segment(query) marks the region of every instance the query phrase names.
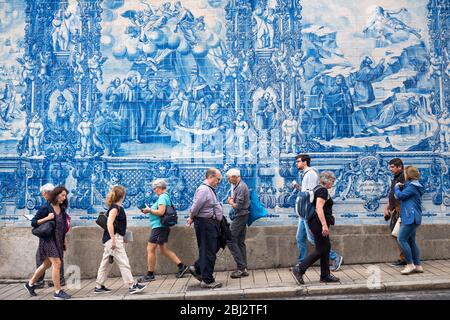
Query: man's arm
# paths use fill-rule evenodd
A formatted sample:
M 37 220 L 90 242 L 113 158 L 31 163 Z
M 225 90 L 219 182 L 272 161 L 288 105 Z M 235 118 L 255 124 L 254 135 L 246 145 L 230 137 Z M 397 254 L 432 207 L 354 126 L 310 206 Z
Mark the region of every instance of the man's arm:
M 192 205 L 190 209 L 190 217 L 192 218 L 196 216 L 204 205 L 206 196 L 207 196 L 207 190 L 204 188 L 198 188 L 195 193 Z

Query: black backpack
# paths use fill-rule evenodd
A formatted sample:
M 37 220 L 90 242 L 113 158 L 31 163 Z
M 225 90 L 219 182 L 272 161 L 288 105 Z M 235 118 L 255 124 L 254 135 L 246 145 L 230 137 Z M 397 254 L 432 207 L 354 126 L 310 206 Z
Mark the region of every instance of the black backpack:
M 166 206 L 166 208 L 165 212 L 163 216 L 161 216 L 161 224 L 166 227 L 171 227 L 177 224 L 178 220 L 177 212 L 172 203 L 171 206 Z

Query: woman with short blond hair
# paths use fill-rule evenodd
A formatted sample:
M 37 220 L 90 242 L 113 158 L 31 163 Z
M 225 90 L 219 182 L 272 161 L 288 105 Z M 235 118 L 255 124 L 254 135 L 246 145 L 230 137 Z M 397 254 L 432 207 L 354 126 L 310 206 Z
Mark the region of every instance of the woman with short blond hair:
M 422 202 L 421 198 L 425 191 L 425 188 L 419 183 L 420 175 L 419 170 L 413 166 L 407 166 L 404 171 L 406 184 L 396 183 L 394 191 L 396 199 L 400 200 L 400 229 L 397 240 L 401 247 L 408 265 L 400 272 L 405 275 L 413 273 L 424 273 L 423 268 L 421 265 L 419 248 L 416 243 L 416 231 L 421 224 L 422 216 Z

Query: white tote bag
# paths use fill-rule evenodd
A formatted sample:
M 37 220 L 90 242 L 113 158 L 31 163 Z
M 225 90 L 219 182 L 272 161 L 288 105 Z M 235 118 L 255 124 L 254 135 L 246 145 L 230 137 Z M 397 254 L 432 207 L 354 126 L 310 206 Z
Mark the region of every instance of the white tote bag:
M 393 230 L 391 234 L 393 235 L 391 236 L 398 237 L 399 230 L 400 230 L 401 219 L 399 216 L 398 220 L 397 220 Z

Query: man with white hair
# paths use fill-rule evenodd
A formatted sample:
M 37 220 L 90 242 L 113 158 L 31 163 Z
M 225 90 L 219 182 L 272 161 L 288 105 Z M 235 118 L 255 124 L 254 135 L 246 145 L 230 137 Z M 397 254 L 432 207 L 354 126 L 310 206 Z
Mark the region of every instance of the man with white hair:
M 231 231 L 232 239 L 228 241 L 227 245 L 237 265 L 237 270 L 231 274 L 231 278 L 238 278 L 248 276 L 247 267 L 247 259 L 245 242 L 247 225 L 249 213 L 250 200 L 249 189 L 245 182 L 241 179 L 239 170 L 234 168 L 227 171 L 226 175 L 231 185 L 231 197 L 228 197 L 228 202 L 232 208 L 230 212 L 230 218 L 232 221 L 230 229 Z
M 54 184 L 48 183 L 40 187 L 40 191 L 41 195 L 45 200 L 45 203 L 42 205 L 46 205 L 52 192 L 55 188 Z M 64 265 L 62 260 L 61 259 L 60 278 L 61 286 L 65 286 L 64 271 Z M 38 279 L 34 286 L 36 288 L 43 288 L 45 284 L 44 277 L 45 279 L 45 273 L 44 273 L 41 278 Z M 40 257 L 41 256 L 38 251 L 40 250 L 38 249 L 36 253 L 36 268 L 39 268 L 42 264 L 43 262 Z M 53 287 L 53 283 L 51 280 L 49 283 L 49 287 Z

